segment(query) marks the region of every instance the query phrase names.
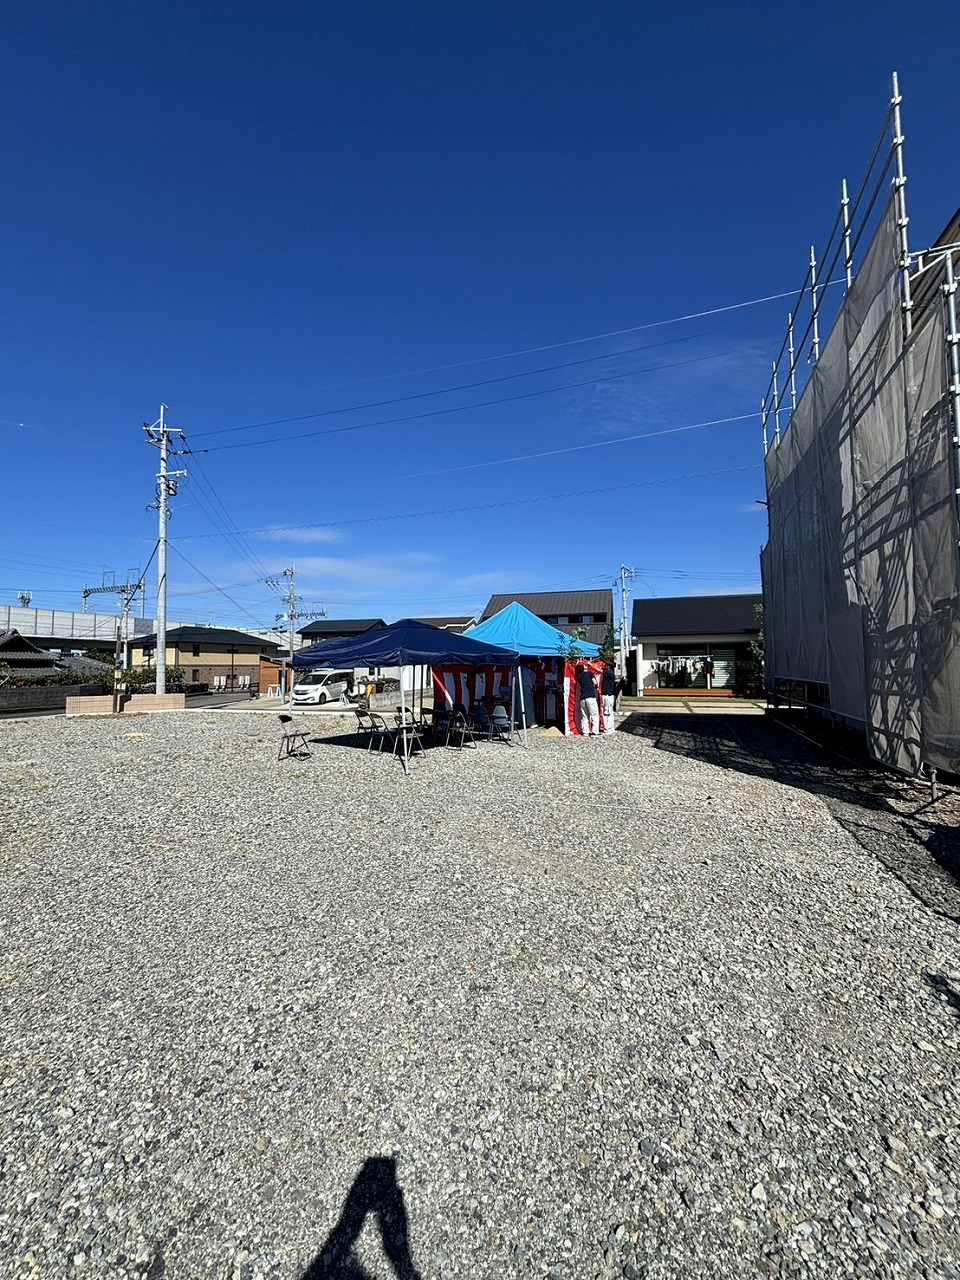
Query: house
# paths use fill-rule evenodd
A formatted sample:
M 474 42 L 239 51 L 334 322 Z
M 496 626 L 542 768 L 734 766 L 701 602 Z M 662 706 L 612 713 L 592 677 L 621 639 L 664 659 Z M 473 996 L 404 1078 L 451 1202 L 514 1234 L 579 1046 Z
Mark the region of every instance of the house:
M 383 628 L 386 624 L 383 619 L 318 619 L 299 628 L 298 633 L 306 646 L 329 640 L 355 638 L 373 630 Z
M 452 617 L 418 617 L 413 620 L 423 623 L 457 634 L 463 634 L 466 630 L 475 625 L 478 620 L 475 616 L 456 616 Z
M 542 620 L 569 634 L 582 631 L 586 640 L 599 645 L 604 643 L 610 626 L 614 621 L 613 591 L 609 589 L 563 592 L 499 594 L 491 596 L 483 611 L 480 621 L 485 621 L 514 601 L 518 602 Z
M 276 642 L 235 630 L 200 626 L 180 626 L 168 630 L 166 636 L 166 660 L 168 667 L 181 667 L 186 683 L 208 685 L 211 689 L 259 691 L 261 655 L 273 655 L 279 647 Z M 134 669 L 155 666 L 156 654 L 156 633 L 146 636 L 136 636 L 130 642 L 131 665 Z
M 15 629 L 0 631 L 0 676 L 6 677 L 6 682 L 16 683 L 22 681 L 37 682 L 57 674 L 60 668 L 55 658 L 24 637 Z
M 632 629 L 634 644 L 628 663 L 628 686 L 631 692 L 664 696 L 708 694 L 727 696 L 759 686 L 759 672 L 751 642 L 756 642 L 761 631 L 762 594 L 747 594 L 668 598 L 636 599 L 633 604 Z

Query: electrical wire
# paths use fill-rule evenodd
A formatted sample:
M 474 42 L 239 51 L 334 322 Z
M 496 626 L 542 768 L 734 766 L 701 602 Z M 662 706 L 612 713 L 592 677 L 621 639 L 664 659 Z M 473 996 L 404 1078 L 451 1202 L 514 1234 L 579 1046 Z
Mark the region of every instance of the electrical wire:
M 258 629 L 264 629 L 262 622 L 244 606 L 230 596 L 225 589 L 219 586 L 185 556 L 175 544 L 169 543 L 169 548 L 193 570 L 236 608 L 249 617 L 257 624 Z
M 286 531 L 352 526 L 486 511 L 621 491 L 689 480 L 715 477 L 761 469 L 761 463 L 737 467 L 691 473 L 649 480 L 635 481 L 562 493 L 542 495 L 455 507 L 448 507 L 396 514 L 385 514 L 315 523 L 287 524 L 279 528 Z M 277 532 L 277 525 L 243 530 L 245 536 Z M 208 534 L 180 535 L 180 541 L 204 539 L 218 535 Z
M 611 331 L 539 346 L 395 373 L 378 375 L 310 388 L 300 388 L 297 395 L 315 391 L 336 390 L 469 367 L 485 363 L 543 353 L 579 345 L 648 331 L 652 329 L 725 314 L 794 296 L 796 291 L 792 289 L 756 298 Z M 276 394 L 295 394 L 290 391 Z
M 428 471 L 401 474 L 395 478 L 399 480 L 430 477 L 558 456 L 575 452 L 670 435 L 752 419 L 760 418 L 759 412 L 755 412 L 696 423 L 678 427 L 597 441 L 540 452 Z
M 525 400 L 545 395 L 613 382 L 650 373 L 718 359 L 748 349 L 745 345 L 686 360 L 667 363 L 600 378 L 565 384 L 561 386 L 536 390 L 468 405 L 453 406 L 364 423 L 290 435 L 269 437 L 269 444 L 358 431 L 380 426 L 415 421 Z M 264 441 L 255 440 L 202 448 L 199 452 L 205 454 L 227 450 L 232 450 L 263 445 Z M 188 453 L 195 455 L 196 451 L 188 449 Z M 318 415 L 305 415 L 308 419 Z
M 697 340 L 708 335 L 697 334 L 667 340 L 663 342 L 636 346 L 581 359 L 500 376 L 464 384 L 354 405 L 324 410 L 296 416 L 190 434 L 194 439 L 243 431 L 366 410 L 477 388 L 560 370 L 671 345 Z

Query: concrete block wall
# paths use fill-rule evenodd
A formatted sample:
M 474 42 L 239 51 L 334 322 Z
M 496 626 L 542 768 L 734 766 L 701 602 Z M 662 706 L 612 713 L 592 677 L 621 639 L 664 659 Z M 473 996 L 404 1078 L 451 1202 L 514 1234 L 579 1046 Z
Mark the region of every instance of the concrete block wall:
M 125 695 L 121 700 L 120 712 L 146 713 L 173 710 L 183 710 L 185 706 L 185 694 L 170 694 L 161 695 L 145 694 Z M 106 715 L 113 714 L 114 702 L 112 695 L 98 697 L 66 698 L 66 715 Z

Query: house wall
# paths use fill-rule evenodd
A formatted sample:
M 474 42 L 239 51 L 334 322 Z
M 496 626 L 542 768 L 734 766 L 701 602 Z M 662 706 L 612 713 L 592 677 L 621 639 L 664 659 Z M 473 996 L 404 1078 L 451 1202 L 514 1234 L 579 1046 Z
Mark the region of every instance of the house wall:
M 703 635 L 684 634 L 640 637 L 635 646 L 634 653 L 636 658 L 637 686 L 630 692 L 657 691 L 660 685 L 660 679 L 654 665 L 660 657 L 660 648 L 679 648 L 690 649 L 700 655 L 709 655 L 718 650 L 734 650 L 735 661 L 742 663 L 748 658 L 748 645 L 757 635 L 740 632 Z
M 167 667 L 178 666 L 183 670 L 185 681 L 192 683 L 199 682 L 213 685 L 222 680 L 229 682 L 232 668 L 234 689 L 246 688 L 260 690 L 260 654 L 257 648 L 236 646 L 236 651 L 232 656 L 227 647 L 218 647 L 200 643 L 200 656 L 194 656 L 193 644 L 171 645 L 167 647 Z M 133 646 L 131 650 L 131 666 L 136 669 L 155 666 L 155 656 L 151 650 L 149 662 L 145 660 L 143 649 Z

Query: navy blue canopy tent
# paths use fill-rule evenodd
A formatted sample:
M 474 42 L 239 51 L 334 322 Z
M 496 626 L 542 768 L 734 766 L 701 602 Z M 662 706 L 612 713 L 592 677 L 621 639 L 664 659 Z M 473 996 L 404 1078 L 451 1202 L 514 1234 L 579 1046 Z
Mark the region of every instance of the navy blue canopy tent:
M 519 651 L 475 640 L 411 619 L 404 619 L 357 637 L 323 642 L 295 652 L 293 656 L 293 669 L 318 668 L 395 667 L 456 665 L 477 666 L 517 666 Z M 409 742 L 404 732 L 404 770 L 409 771 Z M 403 682 L 401 677 L 400 685 L 401 705 L 405 709 Z
M 515 665 L 519 655 L 517 650 L 475 640 L 411 619 L 405 619 L 357 637 L 323 642 L 295 652 L 293 656 L 294 669 L 325 667 L 334 668 L 393 666 L 483 665 Z

